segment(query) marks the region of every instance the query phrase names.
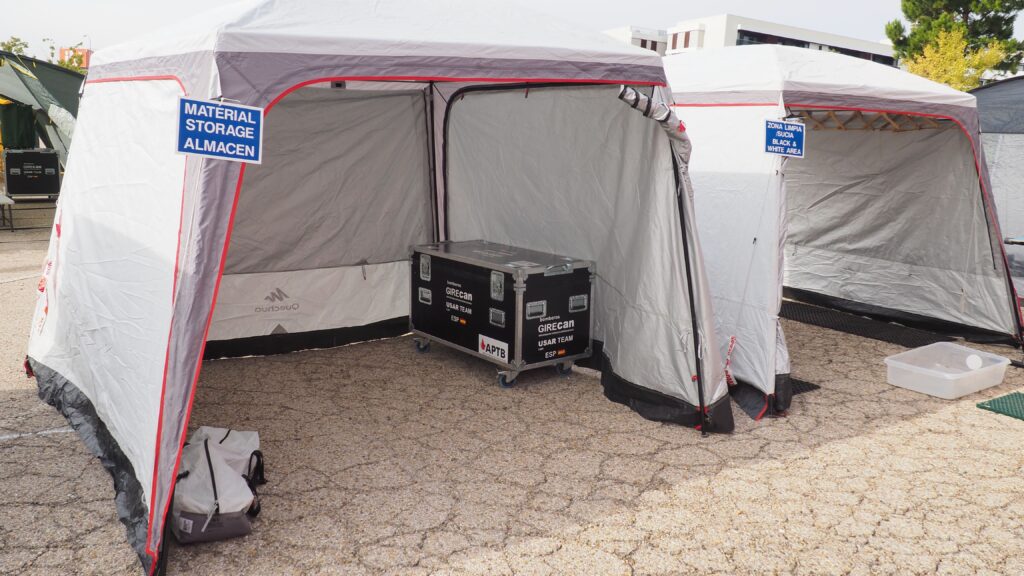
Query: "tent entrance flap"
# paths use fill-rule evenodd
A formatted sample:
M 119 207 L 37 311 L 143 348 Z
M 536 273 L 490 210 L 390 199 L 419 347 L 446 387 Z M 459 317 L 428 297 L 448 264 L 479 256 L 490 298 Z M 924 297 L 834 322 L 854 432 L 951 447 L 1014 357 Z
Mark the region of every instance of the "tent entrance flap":
M 991 177 L 994 197 L 1003 238 L 1017 238 L 1024 237 L 1024 134 L 1000 133 L 984 133 L 982 137 Z M 1024 293 L 1024 245 L 1007 245 L 1005 249 L 1018 294 Z
M 698 407 L 700 400 L 694 378 L 698 361 L 687 293 L 688 283 L 671 143 L 659 125 L 618 100 L 619 87 L 548 87 L 544 88 L 468 91 L 453 99 L 448 112 L 445 143 L 446 209 L 451 241 L 482 238 L 541 251 L 563 253 L 596 261 L 594 337 L 604 343 L 604 354 L 616 376 L 652 391 Z M 716 367 L 706 373 L 707 406 L 724 397 L 725 388 L 716 350 L 708 350 L 705 365 Z
M 908 116 L 839 116 L 815 111 L 820 123 L 833 129 L 810 129 L 808 157 L 785 162 L 787 229 L 785 248 L 785 285 L 794 289 L 1005 334 L 1014 334 L 1013 315 L 1006 312 L 1010 298 L 1000 254 L 993 252 L 988 222 L 970 142 L 960 130 L 943 129 L 951 123 L 925 122 L 911 124 Z M 876 129 L 854 129 L 873 119 Z M 845 122 L 847 129 L 835 128 Z
M 235 225 L 209 339 L 220 341 L 272 335 L 305 333 L 373 325 L 408 315 L 408 247 L 430 241 L 434 232 L 425 98 L 422 90 L 362 90 L 310 87 L 291 93 L 272 108 L 266 118 L 265 162 L 248 168 L 239 201 Z

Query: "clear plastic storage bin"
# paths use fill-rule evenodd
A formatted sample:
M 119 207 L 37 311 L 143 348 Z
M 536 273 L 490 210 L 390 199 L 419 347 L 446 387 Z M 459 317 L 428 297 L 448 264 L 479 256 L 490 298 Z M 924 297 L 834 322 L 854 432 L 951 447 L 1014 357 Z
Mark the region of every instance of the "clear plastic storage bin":
M 1004 357 L 948 342 L 939 342 L 885 358 L 888 369 L 888 382 L 896 386 L 945 399 L 955 399 L 1001 384 L 1010 360 Z

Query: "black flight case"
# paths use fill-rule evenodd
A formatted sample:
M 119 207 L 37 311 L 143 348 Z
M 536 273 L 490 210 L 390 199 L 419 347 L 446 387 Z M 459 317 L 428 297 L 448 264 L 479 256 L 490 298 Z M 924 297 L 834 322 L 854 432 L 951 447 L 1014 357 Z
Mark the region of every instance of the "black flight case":
M 59 159 L 56 151 L 47 149 L 17 150 L 9 149 L 3 151 L 7 194 L 12 198 L 20 196 L 47 196 L 52 199 L 59 194 L 61 184 Z
M 498 364 L 498 383 L 503 387 L 512 386 L 521 371 L 553 365 L 559 373 L 569 374 L 575 360 L 590 357 L 592 350 L 592 315 L 594 266 L 592 262 L 478 240 L 424 245 L 413 247 L 412 266 L 410 328 L 419 351 L 426 352 L 432 340 Z

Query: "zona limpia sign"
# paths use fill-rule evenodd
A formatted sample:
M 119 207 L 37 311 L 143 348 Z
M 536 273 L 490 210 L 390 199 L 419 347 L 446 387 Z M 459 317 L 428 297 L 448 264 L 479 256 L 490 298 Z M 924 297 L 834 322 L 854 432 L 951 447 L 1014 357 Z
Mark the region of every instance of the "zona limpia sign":
M 800 122 L 767 119 L 765 123 L 765 152 L 789 157 L 804 158 L 805 149 L 805 125 Z

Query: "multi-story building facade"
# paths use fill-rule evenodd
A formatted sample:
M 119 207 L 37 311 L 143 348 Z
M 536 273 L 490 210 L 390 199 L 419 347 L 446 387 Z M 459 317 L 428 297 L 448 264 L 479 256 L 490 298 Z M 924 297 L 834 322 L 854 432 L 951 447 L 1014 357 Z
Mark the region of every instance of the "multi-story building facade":
M 60 61 L 69 61 L 76 57 L 81 57 L 81 64 L 82 68 L 88 68 L 93 51 L 89 49 L 80 46 L 78 47 L 60 47 L 58 56 Z
M 661 55 L 665 55 L 667 47 L 667 31 L 663 30 L 630 26 L 623 27 L 607 30 L 604 33 L 626 43 L 630 43 L 639 47 L 649 49 Z
M 713 16 L 682 21 L 664 31 L 632 27 L 625 27 L 606 31 L 607 34 L 635 45 L 651 49 L 662 55 L 701 49 L 754 44 L 777 44 L 837 52 L 893 66 L 897 65 L 891 45 L 881 42 L 875 42 L 813 30 L 780 24 L 729 14 Z

